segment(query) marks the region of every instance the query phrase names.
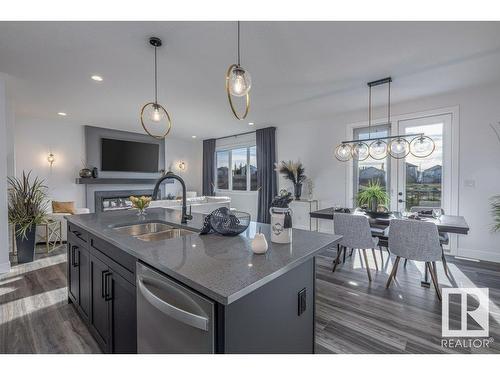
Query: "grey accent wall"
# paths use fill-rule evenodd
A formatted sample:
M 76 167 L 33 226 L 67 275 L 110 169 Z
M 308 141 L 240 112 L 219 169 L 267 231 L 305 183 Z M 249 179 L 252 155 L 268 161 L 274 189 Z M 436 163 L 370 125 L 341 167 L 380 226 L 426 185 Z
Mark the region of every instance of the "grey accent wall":
M 99 177 L 116 178 L 126 177 L 131 178 L 155 178 L 159 177 L 160 173 L 128 172 L 111 172 L 109 171 L 101 172 L 101 138 L 107 138 L 130 141 L 145 142 L 159 145 L 160 154 L 159 157 L 159 166 L 158 170 L 165 170 L 165 144 L 164 140 L 159 140 L 144 134 L 111 129 L 89 126 L 85 126 L 85 138 L 86 160 L 88 167 L 97 167 L 99 171 Z

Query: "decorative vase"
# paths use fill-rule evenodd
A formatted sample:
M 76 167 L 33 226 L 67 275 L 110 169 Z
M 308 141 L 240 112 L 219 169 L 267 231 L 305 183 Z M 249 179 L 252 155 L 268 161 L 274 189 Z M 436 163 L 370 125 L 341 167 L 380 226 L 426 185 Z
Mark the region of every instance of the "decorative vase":
M 79 174 L 81 178 L 91 178 L 92 176 L 92 170 L 91 170 L 88 168 L 84 168 L 80 170 Z
M 296 183 L 298 184 L 294 184 L 294 193 L 296 200 L 299 200 L 301 196 L 302 192 L 302 184 L 300 183 Z
M 369 210 L 372 212 L 377 212 L 378 210 L 378 202 L 376 198 L 371 198 L 369 206 Z
M 18 263 L 27 263 L 33 261 L 35 256 L 35 247 L 36 229 L 36 225 L 32 225 L 30 229 L 26 233 L 26 237 L 20 236 L 19 238 L 16 234 L 16 243 Z
M 292 224 L 291 220 L 292 210 L 289 208 L 270 207 L 271 221 L 271 242 L 278 243 L 282 243 L 286 244 L 292 242 Z
M 97 167 L 94 167 L 92 170 L 92 178 L 98 178 L 98 171 Z

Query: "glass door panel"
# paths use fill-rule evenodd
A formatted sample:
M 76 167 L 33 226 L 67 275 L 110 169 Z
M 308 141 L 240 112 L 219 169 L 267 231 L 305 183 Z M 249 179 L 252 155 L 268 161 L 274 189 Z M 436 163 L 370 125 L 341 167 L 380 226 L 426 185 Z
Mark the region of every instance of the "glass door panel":
M 450 115 L 441 115 L 409 120 L 399 121 L 398 124 L 399 134 L 409 135 L 423 133 L 434 141 L 435 147 L 433 153 L 426 157 L 422 158 L 416 157 L 411 153 L 403 159 L 398 161 L 397 195 L 397 207 L 398 211 L 409 210 L 414 206 L 437 207 L 448 208 L 445 199 L 445 194 L 444 177 L 446 172 L 446 168 L 443 136 L 445 133 L 445 128 L 451 120 Z M 411 141 L 411 136 L 406 140 Z

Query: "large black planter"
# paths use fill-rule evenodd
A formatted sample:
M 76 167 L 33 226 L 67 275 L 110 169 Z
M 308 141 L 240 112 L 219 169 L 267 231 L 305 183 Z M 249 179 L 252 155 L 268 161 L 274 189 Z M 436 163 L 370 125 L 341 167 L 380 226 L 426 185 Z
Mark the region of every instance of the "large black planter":
M 33 225 L 30 230 L 26 231 L 26 237 L 21 236 L 19 237 L 16 236 L 16 242 L 18 263 L 26 263 L 34 261 L 35 251 L 36 225 Z

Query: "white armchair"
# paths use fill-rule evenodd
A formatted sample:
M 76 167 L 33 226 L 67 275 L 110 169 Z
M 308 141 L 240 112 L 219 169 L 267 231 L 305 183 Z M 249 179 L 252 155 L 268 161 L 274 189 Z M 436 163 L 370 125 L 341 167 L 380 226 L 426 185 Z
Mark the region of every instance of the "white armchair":
M 50 220 L 61 222 L 61 233 L 62 241 L 67 241 L 67 230 L 65 217 L 71 215 L 70 213 L 54 213 L 52 210 L 52 200 L 50 200 L 47 209 L 47 215 Z M 36 232 L 36 242 L 45 242 L 45 230 L 43 226 L 38 226 Z M 75 214 L 87 214 L 91 211 L 87 208 L 75 208 Z

